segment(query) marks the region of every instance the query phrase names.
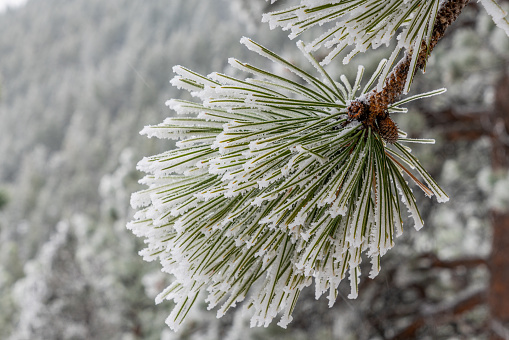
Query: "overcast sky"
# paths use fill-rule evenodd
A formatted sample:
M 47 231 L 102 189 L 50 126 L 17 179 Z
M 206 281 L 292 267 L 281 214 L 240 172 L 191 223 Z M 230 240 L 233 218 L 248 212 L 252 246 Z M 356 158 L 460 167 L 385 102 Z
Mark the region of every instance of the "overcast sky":
M 10 6 L 11 7 L 18 6 L 26 2 L 26 0 L 0 0 L 0 11 L 3 11 L 6 7 Z

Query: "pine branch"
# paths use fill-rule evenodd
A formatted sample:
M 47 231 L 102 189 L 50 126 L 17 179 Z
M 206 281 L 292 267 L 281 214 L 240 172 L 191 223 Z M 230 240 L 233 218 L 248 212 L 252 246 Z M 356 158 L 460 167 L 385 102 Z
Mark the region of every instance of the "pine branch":
M 291 320 L 291 314 L 301 290 L 315 281 L 315 293 L 318 298 L 327 291 L 330 307 L 337 299 L 339 282 L 350 276 L 351 298 L 357 297 L 362 253 L 366 253 L 372 261 L 371 278 L 380 271 L 380 258 L 395 244 L 395 238 L 403 233 L 404 215 L 411 214 L 417 230 L 424 226 L 414 196 L 407 182 L 406 174 L 430 197 L 435 195 L 439 202 L 447 201 L 448 197 L 410 151 L 406 143 L 433 143 L 429 140 L 407 138 L 405 132 L 393 129 L 402 138 L 390 148 L 370 129 L 359 124 L 343 125 L 347 106 L 354 99 L 368 94 L 380 73 L 383 63 L 362 87 L 364 68 L 360 67 L 353 83 L 343 76 L 336 83 L 301 44 L 297 45 L 321 77 L 316 77 L 246 37 L 240 41 L 249 49 L 285 68 L 303 81 L 296 81 L 232 58 L 229 65 L 257 77 L 241 79 L 217 73 L 204 76 L 180 66 L 173 68 L 177 75 L 170 83 L 191 92 L 200 102 L 170 100 L 167 104 L 179 114 L 158 125 L 146 127 L 141 133 L 161 138 L 178 139 L 177 148 L 142 160 L 137 167 L 148 174 L 142 181 L 150 187 L 132 196 L 132 205 L 140 210 L 128 227 L 136 234 L 147 238 L 147 248 L 141 252 L 146 260 L 160 260 L 166 272 L 175 274 L 175 282 L 158 296 L 157 301 L 174 300 L 176 305 L 166 322 L 176 330 L 197 300 L 200 291 L 207 290 L 209 307 L 220 306 L 219 316 L 248 297 L 253 312 L 252 325 L 268 325 L 279 312 L 283 314 L 279 325 L 285 327 Z M 401 106 L 411 101 L 443 93 L 441 89 L 405 98 L 387 108 L 387 113 L 405 111 Z M 379 133 L 384 131 L 383 119 L 376 124 Z
M 387 112 L 387 108 L 398 100 L 405 91 L 405 85 L 409 86 L 410 81 L 416 73 L 418 69 L 424 70 L 428 57 L 438 42 L 444 35 L 446 30 L 458 17 L 464 7 L 468 4 L 469 0 L 450 0 L 443 4 L 439 10 L 435 21 L 430 41 L 422 41 L 419 53 L 413 68 L 412 65 L 413 58 L 411 49 L 396 66 L 385 80 L 382 90 L 374 90 L 368 96 L 368 101 L 358 100 L 352 102 L 348 108 L 349 116 L 349 122 L 355 119 L 367 126 L 378 132 L 386 142 L 393 143 L 399 138 L 392 130 L 387 132 L 382 129 L 386 125 L 394 125 Z M 359 116 L 355 114 L 362 102 L 366 114 Z
M 428 58 L 438 42 L 444 35 L 446 30 L 458 17 L 464 7 L 468 4 L 469 0 L 448 0 L 439 10 L 434 26 L 432 37 L 429 45 L 423 40 L 421 46 L 416 64 L 417 67 L 412 71 L 414 76 L 418 69 L 424 70 Z M 385 81 L 385 85 L 382 91 L 375 91 L 372 97 L 372 105 L 375 112 L 380 112 L 380 110 L 386 110 L 387 106 L 395 102 L 403 93 L 406 80 L 410 71 L 410 65 L 412 58 L 412 51 L 410 51 L 394 69 Z

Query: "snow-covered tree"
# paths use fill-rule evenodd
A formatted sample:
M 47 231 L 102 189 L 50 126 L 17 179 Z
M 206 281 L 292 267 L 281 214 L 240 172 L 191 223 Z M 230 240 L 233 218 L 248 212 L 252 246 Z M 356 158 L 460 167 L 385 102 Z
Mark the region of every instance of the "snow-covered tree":
M 401 235 L 409 213 L 417 230 L 424 225 L 409 181 L 441 203 L 449 199 L 412 153 L 407 143 L 434 143 L 431 139 L 411 138 L 394 123 L 392 116 L 406 111 L 402 104 L 443 93 L 442 89 L 409 96 L 412 81 L 418 70 L 425 70 L 430 54 L 469 1 L 465 0 L 406 1 L 402 0 L 302 0 L 298 5 L 264 15 L 263 20 L 292 31 L 290 38 L 316 26 L 329 25 L 310 44 L 296 43 L 309 65 L 296 65 L 251 39 L 240 40 L 249 49 L 274 62 L 272 70 L 234 59 L 229 60 L 231 67 L 255 77 L 245 78 L 219 73 L 204 76 L 178 65 L 172 84 L 189 91 L 199 102 L 171 99 L 166 104 L 180 115 L 144 129 L 142 134 L 178 140 L 177 148 L 142 160 L 137 167 L 149 174 L 141 181 L 149 188 L 133 195 L 132 205 L 140 209 L 128 227 L 137 235 L 146 238 L 147 248 L 141 252 L 147 261 L 160 260 L 164 271 L 174 275 L 175 281 L 157 297 L 157 301 L 173 300 L 176 305 L 166 322 L 176 330 L 204 291 L 210 308 L 220 305 L 218 317 L 241 301 L 252 312 L 251 325 L 267 325 L 281 312 L 280 326 L 286 327 L 302 290 L 314 282 L 316 298 L 327 291 L 330 307 L 337 300 L 340 281 L 348 274 L 351 288 L 349 298 L 357 298 L 363 252 L 372 260 L 371 278 L 380 272 L 380 257 L 394 246 L 395 238 Z M 388 60 L 383 59 L 373 73 L 363 78 L 364 68 L 359 66 L 356 78 L 333 77 L 323 67 L 346 49 L 351 48 L 343 60 L 346 64 L 356 55 L 390 44 L 395 47 Z M 483 0 L 482 4 L 497 25 L 509 34 L 506 12 L 493 0 Z M 311 53 L 323 46 L 332 49 L 319 63 Z

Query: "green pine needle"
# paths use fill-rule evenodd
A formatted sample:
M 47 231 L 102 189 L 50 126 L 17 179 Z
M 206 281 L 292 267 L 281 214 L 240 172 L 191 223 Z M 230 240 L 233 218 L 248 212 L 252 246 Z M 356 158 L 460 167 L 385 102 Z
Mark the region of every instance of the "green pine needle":
M 301 290 L 314 282 L 317 298 L 327 291 L 330 306 L 336 301 L 339 283 L 349 274 L 352 298 L 357 297 L 361 256 L 364 251 L 372 260 L 371 278 L 380 271 L 380 257 L 394 245 L 395 238 L 402 234 L 407 209 L 418 230 L 423 224 L 408 179 L 415 181 L 428 196 L 435 195 L 440 202 L 449 199 L 404 144 L 433 142 L 406 138 L 402 131 L 400 141 L 389 147 L 378 134 L 356 122 L 343 126 L 349 101 L 365 97 L 386 61 L 382 61 L 375 74 L 360 92 L 364 70 L 361 66 L 353 86 L 344 76 L 339 83 L 334 81 L 308 52 L 304 52 L 323 80 L 294 65 L 249 39 L 243 38 L 242 43 L 252 50 L 284 67 L 299 78 L 294 80 L 234 59 L 229 60 L 232 66 L 255 75 L 256 79 L 239 79 L 216 73 L 205 77 L 179 66 L 174 68 L 177 75 L 172 81 L 173 85 L 189 90 L 200 102 L 170 100 L 167 104 L 181 116 L 166 119 L 161 125 L 145 127 L 142 134 L 179 140 L 177 148 L 142 160 L 137 167 L 148 174 L 142 181 L 149 188 L 133 195 L 132 205 L 140 209 L 129 226 L 136 235 L 146 238 L 147 248 L 141 252 L 145 259 L 160 261 L 165 271 L 175 276 L 174 283 L 160 294 L 157 301 L 174 300 L 176 305 L 166 322 L 176 330 L 197 299 L 199 293 L 206 291 L 210 309 L 219 305 L 218 316 L 245 299 L 250 300 L 244 305 L 253 310 L 252 325 L 267 325 L 282 311 L 281 326 L 286 328 Z M 435 94 L 442 90 L 407 98 L 391 107 L 388 112 L 401 112 L 400 104 Z M 419 175 L 427 185 L 419 182 Z
M 291 30 L 290 37 L 291 39 L 316 26 L 326 25 L 326 29 L 308 46 L 308 51 L 315 51 L 321 47 L 332 48 L 322 63 L 328 64 L 349 46 L 354 47 L 342 61 L 347 64 L 354 56 L 371 48 L 377 48 L 382 45 L 388 45 L 396 34 L 398 42 L 389 64 L 379 82 L 379 90 L 391 66 L 402 49 L 409 51 L 419 51 L 424 40 L 429 47 L 430 40 L 439 6 L 441 0 L 347 0 L 329 1 L 301 0 L 301 5 L 279 11 L 264 14 L 262 21 L 269 22 L 271 29 L 279 26 L 286 30 Z M 408 93 L 414 72 L 410 72 L 406 84 L 405 93 Z M 411 71 L 415 69 L 418 53 L 412 53 Z

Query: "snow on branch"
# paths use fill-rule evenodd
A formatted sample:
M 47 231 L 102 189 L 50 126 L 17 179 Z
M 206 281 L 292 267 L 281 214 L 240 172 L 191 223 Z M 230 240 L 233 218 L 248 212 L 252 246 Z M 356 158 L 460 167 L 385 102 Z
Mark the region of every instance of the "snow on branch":
M 384 82 L 387 75 L 401 51 L 406 51 L 405 58 L 409 58 L 408 65 L 410 72 L 406 72 L 405 87 L 405 93 L 407 93 L 416 70 L 424 68 L 429 53 L 433 48 L 436 41 L 436 33 L 450 25 L 455 19 L 469 0 L 301 0 L 300 5 L 264 14 L 262 20 L 269 23 L 272 29 L 279 26 L 284 30 L 290 30 L 290 38 L 295 38 L 304 32 L 317 26 L 326 26 L 326 30 L 320 29 L 321 34 L 307 47 L 309 51 L 314 51 L 322 47 L 331 49 L 321 64 L 328 64 L 342 52 L 351 47 L 350 51 L 343 59 L 343 63 L 348 63 L 356 54 L 364 52 L 371 48 L 375 49 L 383 45 L 388 45 L 395 35 L 398 43 L 380 80 L 380 85 Z M 479 0 L 497 25 L 509 35 L 509 23 L 506 13 L 495 0 Z M 427 52 L 423 59 L 422 55 L 423 51 Z
M 346 65 L 358 52 L 364 52 L 371 48 L 375 49 L 383 45 L 389 45 L 393 37 L 397 35 L 397 50 L 404 49 L 408 51 L 420 47 L 421 41 L 429 42 L 440 0 L 340 0 L 333 1 L 301 0 L 301 4 L 291 8 L 264 14 L 262 21 L 269 22 L 271 29 L 279 26 L 286 30 L 290 30 L 290 38 L 294 38 L 311 28 L 324 25 L 328 27 L 308 46 L 308 51 L 314 51 L 323 46 L 332 49 L 322 63 L 328 64 L 349 46 L 353 47 L 343 61 Z

